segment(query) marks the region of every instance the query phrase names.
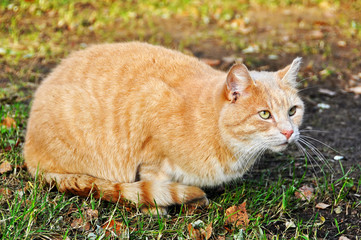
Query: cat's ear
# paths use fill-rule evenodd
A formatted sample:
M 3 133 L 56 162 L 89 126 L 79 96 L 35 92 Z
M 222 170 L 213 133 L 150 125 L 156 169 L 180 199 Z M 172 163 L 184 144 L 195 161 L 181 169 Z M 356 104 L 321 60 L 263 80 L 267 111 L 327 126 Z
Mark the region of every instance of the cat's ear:
M 251 77 L 249 72 L 247 68 L 244 64 L 240 64 L 238 63 L 234 65 L 233 65 L 229 71 L 227 76 L 226 85 L 226 95 L 227 99 L 231 101 L 232 103 L 236 102 L 239 97 L 243 94 L 245 93 L 246 88 L 250 86 L 251 85 L 255 85 L 255 83 Z
M 281 79 L 282 82 L 286 82 L 292 86 L 293 87 L 297 87 L 297 75 L 301 65 L 302 59 L 301 57 L 298 57 L 293 60 L 292 64 L 289 65 L 283 69 L 282 69 L 278 71 L 277 72 L 279 79 Z

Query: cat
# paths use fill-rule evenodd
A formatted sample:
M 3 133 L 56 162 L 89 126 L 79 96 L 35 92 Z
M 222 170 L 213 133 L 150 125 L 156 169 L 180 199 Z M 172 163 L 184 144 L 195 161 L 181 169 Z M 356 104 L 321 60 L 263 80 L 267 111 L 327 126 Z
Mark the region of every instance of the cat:
M 276 72 L 265 72 L 249 71 L 245 65 L 238 63 L 233 65 L 227 73 L 214 69 L 196 58 L 163 47 L 137 42 L 95 45 L 74 53 L 60 63 L 41 84 L 35 94 L 27 127 L 24 156 L 29 172 L 34 176 L 39 173 L 48 183 L 55 183 L 59 191 L 84 196 L 91 194 L 95 197 L 114 202 L 126 199 L 151 210 L 157 207 L 165 213 L 168 206 L 177 204 L 196 203 L 207 206 L 208 200 L 201 187 L 217 186 L 241 177 L 266 150 L 283 151 L 289 144 L 297 141 L 304 110 L 304 104 L 298 95 L 296 78 L 302 59 L 297 57 L 290 65 Z

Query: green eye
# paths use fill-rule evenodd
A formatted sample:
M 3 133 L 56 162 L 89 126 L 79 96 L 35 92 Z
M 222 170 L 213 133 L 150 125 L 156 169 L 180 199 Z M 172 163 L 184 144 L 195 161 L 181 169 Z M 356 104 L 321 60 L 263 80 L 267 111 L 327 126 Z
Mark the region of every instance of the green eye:
M 296 112 L 296 106 L 293 106 L 289 111 L 288 115 L 289 113 L 289 116 L 293 116 Z
M 269 111 L 265 110 L 259 112 L 259 116 L 263 119 L 267 119 L 271 118 L 271 113 Z

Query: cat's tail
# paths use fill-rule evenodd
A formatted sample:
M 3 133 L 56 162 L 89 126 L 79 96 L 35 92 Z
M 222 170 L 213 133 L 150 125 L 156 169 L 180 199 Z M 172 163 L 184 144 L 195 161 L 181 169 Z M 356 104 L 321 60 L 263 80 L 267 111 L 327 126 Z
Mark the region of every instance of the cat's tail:
M 144 204 L 151 207 L 156 206 L 165 207 L 176 204 L 180 204 L 199 201 L 201 202 L 208 201 L 204 192 L 198 187 L 183 185 L 175 182 L 153 181 L 140 181 L 129 183 L 116 183 L 106 180 L 100 179 L 86 175 L 78 174 L 43 173 L 42 176 L 48 183 L 55 183 L 59 191 L 86 197 L 92 194 L 94 198 L 107 200 L 113 202 L 121 202 L 125 199 L 129 200 L 137 204 Z

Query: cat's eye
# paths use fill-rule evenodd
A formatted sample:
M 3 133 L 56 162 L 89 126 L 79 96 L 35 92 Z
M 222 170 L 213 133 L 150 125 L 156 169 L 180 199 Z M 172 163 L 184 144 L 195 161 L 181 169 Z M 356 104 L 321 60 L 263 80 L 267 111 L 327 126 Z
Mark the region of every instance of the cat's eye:
M 267 119 L 271 118 L 271 113 L 269 111 L 265 110 L 259 112 L 259 116 L 263 119 Z
M 288 115 L 289 113 L 289 116 L 293 116 L 296 112 L 296 106 L 292 106 L 294 107 L 290 108 Z

